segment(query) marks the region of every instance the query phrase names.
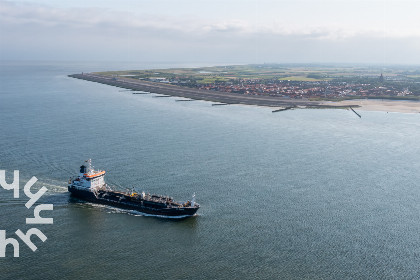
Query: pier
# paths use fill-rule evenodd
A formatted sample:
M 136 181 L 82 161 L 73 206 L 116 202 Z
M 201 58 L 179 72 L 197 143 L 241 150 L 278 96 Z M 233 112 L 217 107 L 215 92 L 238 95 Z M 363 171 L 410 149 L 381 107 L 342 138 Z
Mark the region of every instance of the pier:
M 361 115 L 356 112 L 352 107 L 348 107 L 360 118 L 361 118 Z
M 273 113 L 289 110 L 295 108 L 295 106 L 288 106 L 290 107 L 280 108 L 282 109 L 273 110 L 272 113 Z

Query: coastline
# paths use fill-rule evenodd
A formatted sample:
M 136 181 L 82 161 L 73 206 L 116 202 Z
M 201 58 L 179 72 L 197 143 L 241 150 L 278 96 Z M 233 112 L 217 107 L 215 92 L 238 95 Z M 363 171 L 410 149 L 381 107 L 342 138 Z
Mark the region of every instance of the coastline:
M 86 73 L 82 74 L 73 74 L 67 76 L 74 78 L 113 86 L 133 91 L 133 95 L 137 91 L 154 93 L 166 96 L 182 97 L 194 100 L 201 100 L 219 103 L 226 105 L 240 104 L 245 105 L 251 105 L 275 108 L 295 108 L 344 109 L 343 105 L 337 103 L 333 104 L 325 104 L 321 101 L 313 101 L 301 99 L 293 99 L 274 96 L 252 95 L 248 95 L 199 89 L 184 87 L 176 85 L 125 78 L 117 77 L 119 78 L 102 75 L 90 73 Z M 357 104 L 346 105 L 346 107 L 351 106 L 357 108 Z
M 382 99 L 372 100 L 374 99 L 359 99 L 355 100 L 346 100 L 337 102 L 331 101 L 325 101 L 321 103 L 325 105 L 330 105 L 334 104 L 344 106 L 348 106 L 357 105 L 359 106 L 358 110 L 367 111 L 393 112 L 404 113 L 420 113 L 420 102 L 416 101 L 391 100 Z
M 73 74 L 68 76 L 70 77 L 105 84 L 122 88 L 133 91 L 141 91 L 162 94 L 165 96 L 184 97 L 192 100 L 202 100 L 220 103 L 223 105 L 236 104 L 261 106 L 273 108 L 285 108 L 272 111 L 277 112 L 295 108 L 306 109 L 347 109 L 350 107 L 365 111 L 399 112 L 400 113 L 420 113 L 420 102 L 414 101 L 386 100 L 382 99 L 376 100 L 368 99 L 364 99 L 337 101 L 314 101 L 298 99 L 289 99 L 271 96 L 248 95 L 236 94 L 206 90 L 196 89 L 174 85 L 145 81 L 135 80 L 121 77 L 117 78 L 101 75 L 89 73 L 83 74 Z

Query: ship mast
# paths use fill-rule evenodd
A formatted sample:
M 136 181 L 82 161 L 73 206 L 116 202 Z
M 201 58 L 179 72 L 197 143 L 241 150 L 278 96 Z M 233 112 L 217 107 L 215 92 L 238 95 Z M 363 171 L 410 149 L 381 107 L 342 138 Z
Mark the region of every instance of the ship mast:
M 92 169 L 91 159 L 89 159 L 86 161 L 88 165 L 87 170 L 88 168 L 88 172 L 86 173 L 90 174 L 93 173 L 93 167 Z
M 191 202 L 191 206 L 194 207 L 195 203 L 195 193 L 194 191 Z

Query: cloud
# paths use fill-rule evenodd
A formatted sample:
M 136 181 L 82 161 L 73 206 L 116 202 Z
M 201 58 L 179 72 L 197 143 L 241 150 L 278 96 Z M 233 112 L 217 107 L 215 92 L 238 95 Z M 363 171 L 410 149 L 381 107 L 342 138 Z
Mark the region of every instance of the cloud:
M 155 14 L 151 15 L 125 11 L 118 11 L 107 8 L 96 7 L 88 8 L 55 8 L 49 6 L 15 2 L 3 1 L 0 7 L 1 24 L 20 26 L 21 25 L 35 24 L 45 28 L 58 26 L 71 29 L 92 29 L 99 28 L 106 31 L 121 30 L 132 30 L 149 28 L 153 30 L 164 30 L 194 35 L 200 34 L 207 35 L 211 33 L 229 33 L 233 35 L 254 34 L 293 35 L 306 36 L 314 38 L 328 39 L 347 38 L 361 35 L 397 37 L 420 36 L 420 29 L 417 34 L 403 30 L 395 30 L 391 28 L 383 30 L 364 27 L 360 28 L 345 28 L 341 26 L 333 26 L 301 24 L 292 24 L 276 20 L 270 23 L 260 23 L 250 20 L 231 19 L 222 21 L 213 19 L 213 20 L 193 16 L 181 18 L 179 17 Z
M 178 17 L 159 14 L 150 14 L 125 11 L 118 11 L 108 8 L 57 8 L 43 5 L 4 1 L 0 4 L 0 33 L 2 40 L 0 51 L 1 58 L 48 59 L 64 59 L 130 60 L 134 59 L 165 60 L 188 60 L 192 61 L 203 60 L 253 62 L 271 62 L 338 61 L 383 61 L 383 51 L 385 43 L 399 61 L 420 61 L 418 53 L 420 36 L 410 34 L 395 36 L 391 31 L 386 34 L 382 30 L 366 29 L 349 29 L 339 25 L 327 26 L 304 23 L 300 24 L 292 24 L 285 21 L 258 22 L 254 20 L 249 20 L 230 18 L 226 20 L 204 18 L 197 15 Z

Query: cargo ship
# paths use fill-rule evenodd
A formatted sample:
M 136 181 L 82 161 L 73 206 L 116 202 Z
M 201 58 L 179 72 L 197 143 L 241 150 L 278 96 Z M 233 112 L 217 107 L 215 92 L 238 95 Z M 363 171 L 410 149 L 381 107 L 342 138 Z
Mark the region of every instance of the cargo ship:
M 83 200 L 95 203 L 102 204 L 124 209 L 137 211 L 148 215 L 152 215 L 160 217 L 177 218 L 185 218 L 195 215 L 200 206 L 195 201 L 195 193 L 192 200 L 183 203 L 174 201 L 172 197 L 145 193 L 146 192 L 139 193 L 135 192 L 134 188 L 127 192 L 123 192 L 114 190 L 105 183 L 105 170 L 93 170 L 90 158 L 80 168 L 80 172 L 78 176 L 74 178 L 70 178 L 68 184 L 68 190 L 73 196 Z

